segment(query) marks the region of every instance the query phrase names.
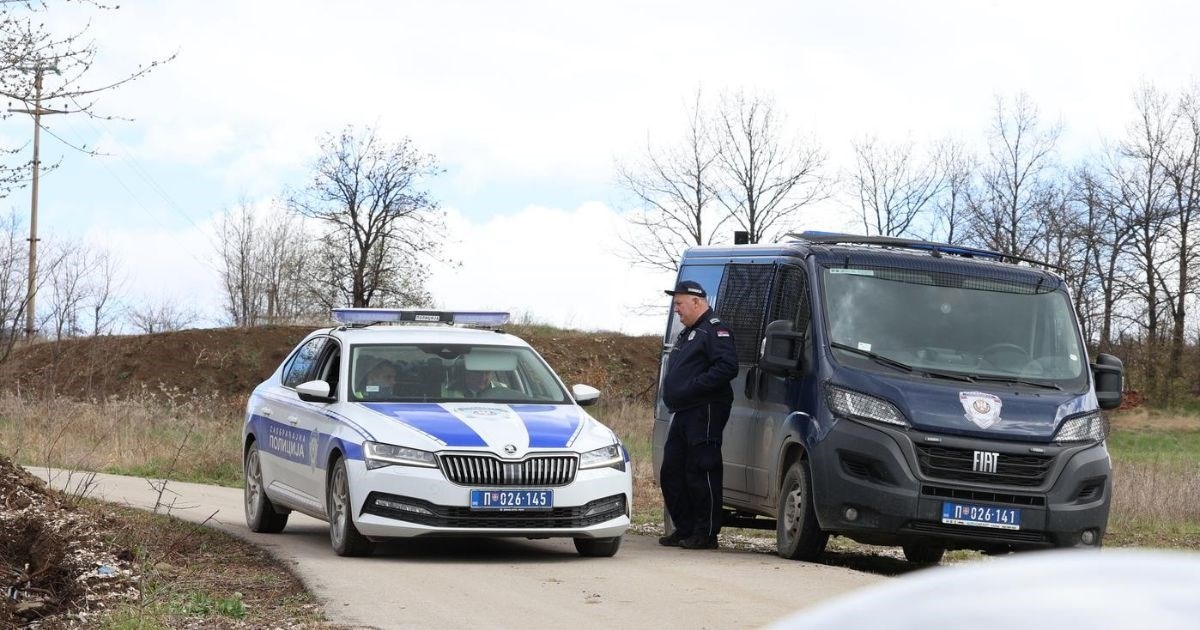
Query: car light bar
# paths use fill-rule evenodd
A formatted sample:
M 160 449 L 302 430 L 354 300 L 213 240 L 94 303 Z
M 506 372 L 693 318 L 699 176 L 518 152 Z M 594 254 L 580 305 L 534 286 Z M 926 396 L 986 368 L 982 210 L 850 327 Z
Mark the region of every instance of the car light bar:
M 408 310 L 377 308 L 333 308 L 332 313 L 333 319 L 342 325 L 363 326 L 382 323 L 421 323 L 490 327 L 498 327 L 508 323 L 509 313 L 505 312 L 475 311 L 440 311 Z

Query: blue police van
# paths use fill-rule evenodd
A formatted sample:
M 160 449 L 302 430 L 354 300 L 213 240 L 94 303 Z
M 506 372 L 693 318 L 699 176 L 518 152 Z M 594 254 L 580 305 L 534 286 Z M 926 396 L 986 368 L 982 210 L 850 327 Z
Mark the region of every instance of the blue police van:
M 975 549 L 994 553 L 1035 548 L 1100 546 L 1105 533 L 1111 497 L 1111 463 L 1105 444 L 1110 425 L 1103 411 L 1120 406 L 1123 366 L 1117 357 L 1100 353 L 1091 364 L 1065 282 L 1044 264 L 983 250 L 896 238 L 804 233 L 778 244 L 695 247 L 684 252 L 677 280 L 696 280 L 708 290 L 714 311 L 734 332 L 740 369 L 733 383 L 735 398 L 723 440 L 725 525 L 776 530 L 779 555 L 807 560 L 821 555 L 831 534 L 870 544 L 902 546 L 909 562 L 938 563 L 946 549 Z M 653 430 L 654 470 L 659 471 L 671 417 L 659 398 Z M 681 323 L 672 314 L 664 338 L 661 369 L 665 372 Z

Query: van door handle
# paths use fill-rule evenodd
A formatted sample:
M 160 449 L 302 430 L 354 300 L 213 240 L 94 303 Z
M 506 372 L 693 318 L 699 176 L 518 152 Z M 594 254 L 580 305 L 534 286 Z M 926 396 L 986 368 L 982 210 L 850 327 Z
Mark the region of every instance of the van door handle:
M 744 386 L 744 393 L 746 400 L 754 399 L 757 394 L 759 377 L 757 366 L 751 366 L 748 370 L 746 374 Z
M 287 422 L 292 425 L 294 426 L 298 424 L 299 420 L 297 416 L 293 415 L 287 417 Z

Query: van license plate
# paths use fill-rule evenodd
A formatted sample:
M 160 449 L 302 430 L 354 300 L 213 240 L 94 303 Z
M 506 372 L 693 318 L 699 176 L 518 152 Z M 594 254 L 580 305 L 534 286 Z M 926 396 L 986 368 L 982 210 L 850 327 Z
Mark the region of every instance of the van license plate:
M 992 506 L 943 502 L 941 523 L 949 524 L 1012 530 L 1020 530 L 1021 510 L 1017 509 Z
M 553 506 L 553 490 L 494 490 L 472 489 L 470 499 L 470 509 L 485 510 L 507 510 L 514 511 L 537 510 L 550 510 Z

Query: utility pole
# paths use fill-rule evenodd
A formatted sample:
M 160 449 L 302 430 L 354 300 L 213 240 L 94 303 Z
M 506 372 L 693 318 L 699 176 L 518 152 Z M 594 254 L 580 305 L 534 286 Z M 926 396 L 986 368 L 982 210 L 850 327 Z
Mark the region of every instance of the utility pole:
M 57 67 L 39 64 L 33 67 L 35 96 L 33 109 L 19 109 L 9 108 L 9 112 L 30 114 L 33 118 L 34 126 L 31 196 L 31 212 L 29 246 L 29 258 L 25 337 L 27 341 L 32 341 L 36 332 L 35 323 L 36 268 L 37 232 L 37 219 L 40 161 L 40 116 L 67 112 L 60 110 L 46 109 L 41 107 L 42 80 L 46 71 L 58 73 Z

